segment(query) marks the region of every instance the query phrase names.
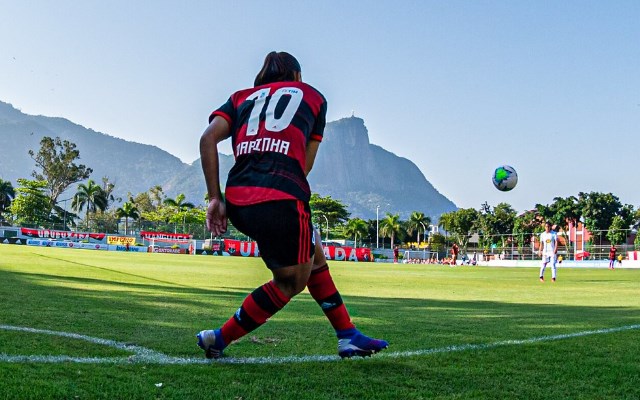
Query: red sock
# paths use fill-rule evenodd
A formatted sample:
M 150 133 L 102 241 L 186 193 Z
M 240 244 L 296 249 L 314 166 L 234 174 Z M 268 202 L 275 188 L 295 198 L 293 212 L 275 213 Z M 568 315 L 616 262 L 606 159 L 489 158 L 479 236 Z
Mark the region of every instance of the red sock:
M 236 312 L 221 328 L 221 335 L 226 345 L 254 330 L 266 322 L 269 318 L 280 310 L 291 300 L 283 294 L 273 281 L 270 281 L 254 290 L 251 294 L 246 297 L 241 306 Z
M 311 295 L 321 307 L 335 330 L 338 331 L 355 328 L 355 326 L 351 321 L 349 314 L 337 289 L 330 274 L 328 265 L 326 265 L 312 271 L 309 279 L 307 283 L 307 287 Z

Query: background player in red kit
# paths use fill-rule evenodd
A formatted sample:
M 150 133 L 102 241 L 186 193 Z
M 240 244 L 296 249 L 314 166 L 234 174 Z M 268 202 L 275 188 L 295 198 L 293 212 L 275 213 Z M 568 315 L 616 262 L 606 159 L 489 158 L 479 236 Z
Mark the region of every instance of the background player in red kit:
M 326 101 L 321 93 L 301 80 L 301 70 L 298 61 L 286 52 L 271 52 L 266 57 L 262 68 L 256 77 L 254 87 L 234 93 L 227 102 L 211 114 L 208 126 L 201 138 L 200 147 L 201 159 L 210 201 L 207 212 L 207 227 L 216 237 L 227 230 L 227 215 L 236 228 L 256 241 L 266 266 L 271 270 L 273 278 L 247 296 L 238 310 L 220 329 L 204 330 L 197 334 L 199 346 L 204 350 L 207 358 L 219 358 L 227 345 L 262 325 L 306 287 L 322 309 L 334 328 L 338 338 L 338 352 L 341 357 L 368 356 L 387 347 L 387 341 L 368 338 L 356 329 L 334 284 L 322 249 L 320 235 L 313 229 L 309 204 L 311 193 L 306 177 L 312 168 L 325 127 Z M 235 162 L 229 173 L 223 200 L 220 187 L 217 144 L 231 136 Z
M 451 264 L 452 266 L 456 266 L 457 264 L 457 257 L 459 253 L 459 246 L 454 242 L 451 249 L 452 257 Z
M 614 265 L 616 260 L 616 256 L 617 250 L 616 246 L 613 244 L 612 243 L 609 252 L 609 269 L 614 269 Z

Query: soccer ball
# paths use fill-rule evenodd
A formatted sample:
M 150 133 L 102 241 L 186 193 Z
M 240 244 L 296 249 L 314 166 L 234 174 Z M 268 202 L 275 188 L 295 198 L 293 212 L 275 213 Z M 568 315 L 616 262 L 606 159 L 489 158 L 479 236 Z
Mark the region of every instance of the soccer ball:
M 503 165 L 495 169 L 492 180 L 494 185 L 498 190 L 506 192 L 512 190 L 516 185 L 518 180 L 518 176 L 514 168 L 508 165 Z

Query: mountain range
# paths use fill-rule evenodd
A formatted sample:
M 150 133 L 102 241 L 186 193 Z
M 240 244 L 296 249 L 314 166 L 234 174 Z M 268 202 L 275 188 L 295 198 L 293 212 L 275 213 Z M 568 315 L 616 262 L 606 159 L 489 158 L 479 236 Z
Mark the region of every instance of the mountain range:
M 28 154 L 29 150 L 38 151 L 43 136 L 58 137 L 74 142 L 80 152 L 80 163 L 93 169 L 92 179 L 99 183 L 105 175 L 115 186 L 115 194 L 124 197 L 128 192 L 134 195 L 143 192 L 156 185 L 160 185 L 168 196 L 173 197 L 183 192 L 187 200 L 195 204 L 203 204 L 206 191 L 199 159 L 189 164 L 155 146 L 132 142 L 89 129 L 63 118 L 29 115 L 0 100 L 0 179 L 11 181 L 15 187 L 17 178 L 30 178 L 36 164 Z M 401 219 L 406 219 L 414 210 L 436 219 L 444 212 L 455 211 L 456 206 L 430 184 L 414 163 L 369 142 L 369 136 L 363 120 L 354 116 L 327 123 L 322 144 L 309 179 L 313 192 L 323 196 L 330 196 L 348 206 L 352 218 L 375 219 L 377 205 L 381 214 L 388 212 L 400 214 Z M 233 155 L 220 154 L 221 181 L 224 186 L 227 172 L 233 164 Z

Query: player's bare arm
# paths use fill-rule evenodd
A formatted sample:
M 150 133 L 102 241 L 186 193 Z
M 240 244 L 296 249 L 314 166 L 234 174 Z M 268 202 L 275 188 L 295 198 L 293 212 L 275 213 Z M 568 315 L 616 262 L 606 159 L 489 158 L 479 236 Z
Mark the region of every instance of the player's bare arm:
M 316 157 L 320 142 L 315 140 L 310 140 L 307 145 L 306 152 L 306 156 L 305 175 L 308 175 L 312 168 Z
M 226 210 L 220 187 L 219 170 L 218 143 L 228 138 L 230 134 L 230 128 L 228 122 L 222 117 L 216 116 L 205 130 L 200 139 L 200 149 L 201 161 L 206 183 L 209 200 L 206 221 L 207 229 L 217 237 L 227 231 L 227 225 Z

